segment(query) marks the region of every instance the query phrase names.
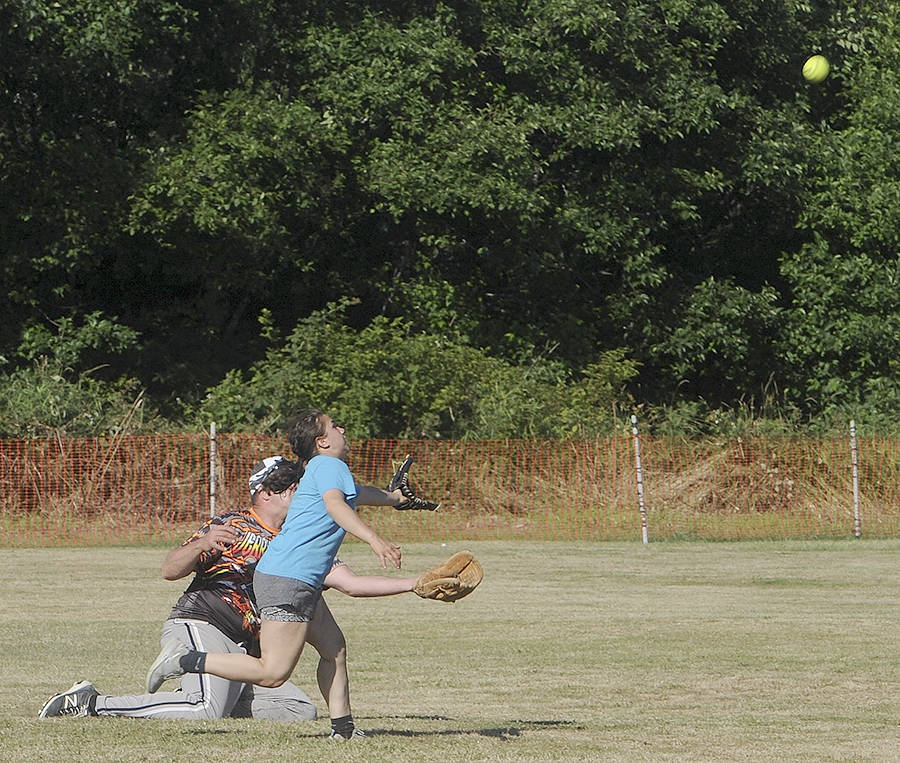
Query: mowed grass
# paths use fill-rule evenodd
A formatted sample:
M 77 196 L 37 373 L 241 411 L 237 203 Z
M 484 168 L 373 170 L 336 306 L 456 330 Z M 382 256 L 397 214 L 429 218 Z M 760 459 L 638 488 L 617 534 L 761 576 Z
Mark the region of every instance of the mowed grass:
M 454 605 L 423 601 L 410 594 L 379 600 L 351 600 L 334 591 L 325 595 L 349 639 L 353 714 L 373 739 L 343 746 L 325 739 L 329 721 L 314 681 L 314 651 L 304 652 L 294 678 L 316 701 L 324 718 L 312 723 L 286 724 L 247 720 L 207 722 L 60 718 L 40 721 L 35 716 L 46 697 L 85 677 L 104 693 L 140 692 L 147 666 L 157 654 L 160 625 L 185 584 L 164 582 L 158 574 L 164 548 L 7 549 L 0 558 L 0 571 L 6 581 L 0 635 L 0 758 L 18 761 L 465 761 L 897 761 L 900 750 L 900 540 L 725 543 L 597 543 L 523 542 L 417 543 L 404 546 L 405 568 L 416 573 L 460 548 L 470 547 L 484 563 L 486 580 L 472 596 Z M 340 555 L 359 572 L 380 572 L 367 546 L 346 543 Z

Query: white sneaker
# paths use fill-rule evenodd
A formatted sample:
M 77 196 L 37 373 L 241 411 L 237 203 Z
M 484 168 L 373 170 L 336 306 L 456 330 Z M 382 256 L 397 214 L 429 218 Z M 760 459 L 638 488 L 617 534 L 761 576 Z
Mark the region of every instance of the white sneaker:
M 180 658 L 188 653 L 189 649 L 187 645 L 175 638 L 171 638 L 164 643 L 161 651 L 149 669 L 146 680 L 146 688 L 148 693 L 155 693 L 165 680 L 182 676 L 185 672 L 180 663 Z
M 44 718 L 68 715 L 77 716 L 85 716 L 90 715 L 89 704 L 91 698 L 100 694 L 88 680 L 75 683 L 69 690 L 53 695 L 43 706 L 38 717 Z
M 372 738 L 359 728 L 354 728 L 354 729 L 350 737 L 345 737 L 334 730 L 332 730 L 329 738 L 333 740 L 341 741 L 341 742 L 366 740 Z

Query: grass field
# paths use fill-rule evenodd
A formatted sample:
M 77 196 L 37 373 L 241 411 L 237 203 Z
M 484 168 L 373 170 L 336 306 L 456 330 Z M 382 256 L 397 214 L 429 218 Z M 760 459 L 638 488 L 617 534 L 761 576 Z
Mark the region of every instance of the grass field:
M 305 725 L 236 720 L 205 722 L 61 718 L 39 721 L 35 716 L 47 696 L 87 677 L 104 693 L 139 692 L 146 669 L 158 651 L 159 626 L 184 585 L 159 578 L 163 548 L 59 549 L 6 549 L 0 559 L 0 572 L 6 580 L 0 635 L 0 758 L 18 761 L 393 761 L 900 761 L 900 540 L 850 541 L 723 543 L 580 543 L 484 542 L 461 544 L 416 543 L 404 547 L 405 567 L 417 572 L 461 547 L 470 547 L 484 563 L 486 580 L 472 596 L 454 605 L 423 601 L 410 594 L 383 600 L 352 600 L 332 591 L 326 597 L 348 637 L 354 716 L 375 738 L 359 744 L 340 745 L 325 739 L 328 717 Z M 378 572 L 368 548 L 351 542 L 340 555 L 359 572 Z M 313 680 L 313 651 L 302 656 L 294 678 L 326 712 Z

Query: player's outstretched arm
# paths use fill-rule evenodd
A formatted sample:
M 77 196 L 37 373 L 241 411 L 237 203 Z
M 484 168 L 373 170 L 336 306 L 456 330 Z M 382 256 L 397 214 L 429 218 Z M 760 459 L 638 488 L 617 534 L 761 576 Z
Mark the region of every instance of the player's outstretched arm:
M 392 478 L 385 490 L 373 485 L 357 485 L 357 504 L 375 506 L 390 506 L 400 510 L 407 510 L 412 509 L 433 511 L 439 508 L 440 504 L 419 497 L 409 482 L 409 467 L 414 460 L 409 456 L 405 462 Z
M 385 490 L 372 485 L 357 485 L 357 503 L 370 506 L 391 506 L 395 507 L 405 499 L 400 489 L 398 488 L 392 491 Z
M 323 584 L 352 597 L 368 597 L 389 596 L 412 591 L 419 578 L 396 577 L 377 575 L 359 575 L 354 572 L 345 564 L 340 564 L 332 569 L 326 577 Z

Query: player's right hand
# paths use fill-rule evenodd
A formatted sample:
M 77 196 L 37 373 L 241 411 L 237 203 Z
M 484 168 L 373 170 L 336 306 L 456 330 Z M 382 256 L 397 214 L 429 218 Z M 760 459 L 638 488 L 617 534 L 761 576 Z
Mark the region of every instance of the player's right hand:
M 201 541 L 205 543 L 207 550 L 220 552 L 225 550 L 240 538 L 240 534 L 235 528 L 225 525 L 212 525 L 209 530 L 203 537 Z
M 401 566 L 401 553 L 400 546 L 392 542 L 387 541 L 376 535 L 369 544 L 373 552 L 381 561 L 383 569 L 387 567 L 389 561 L 394 567 L 399 569 Z

